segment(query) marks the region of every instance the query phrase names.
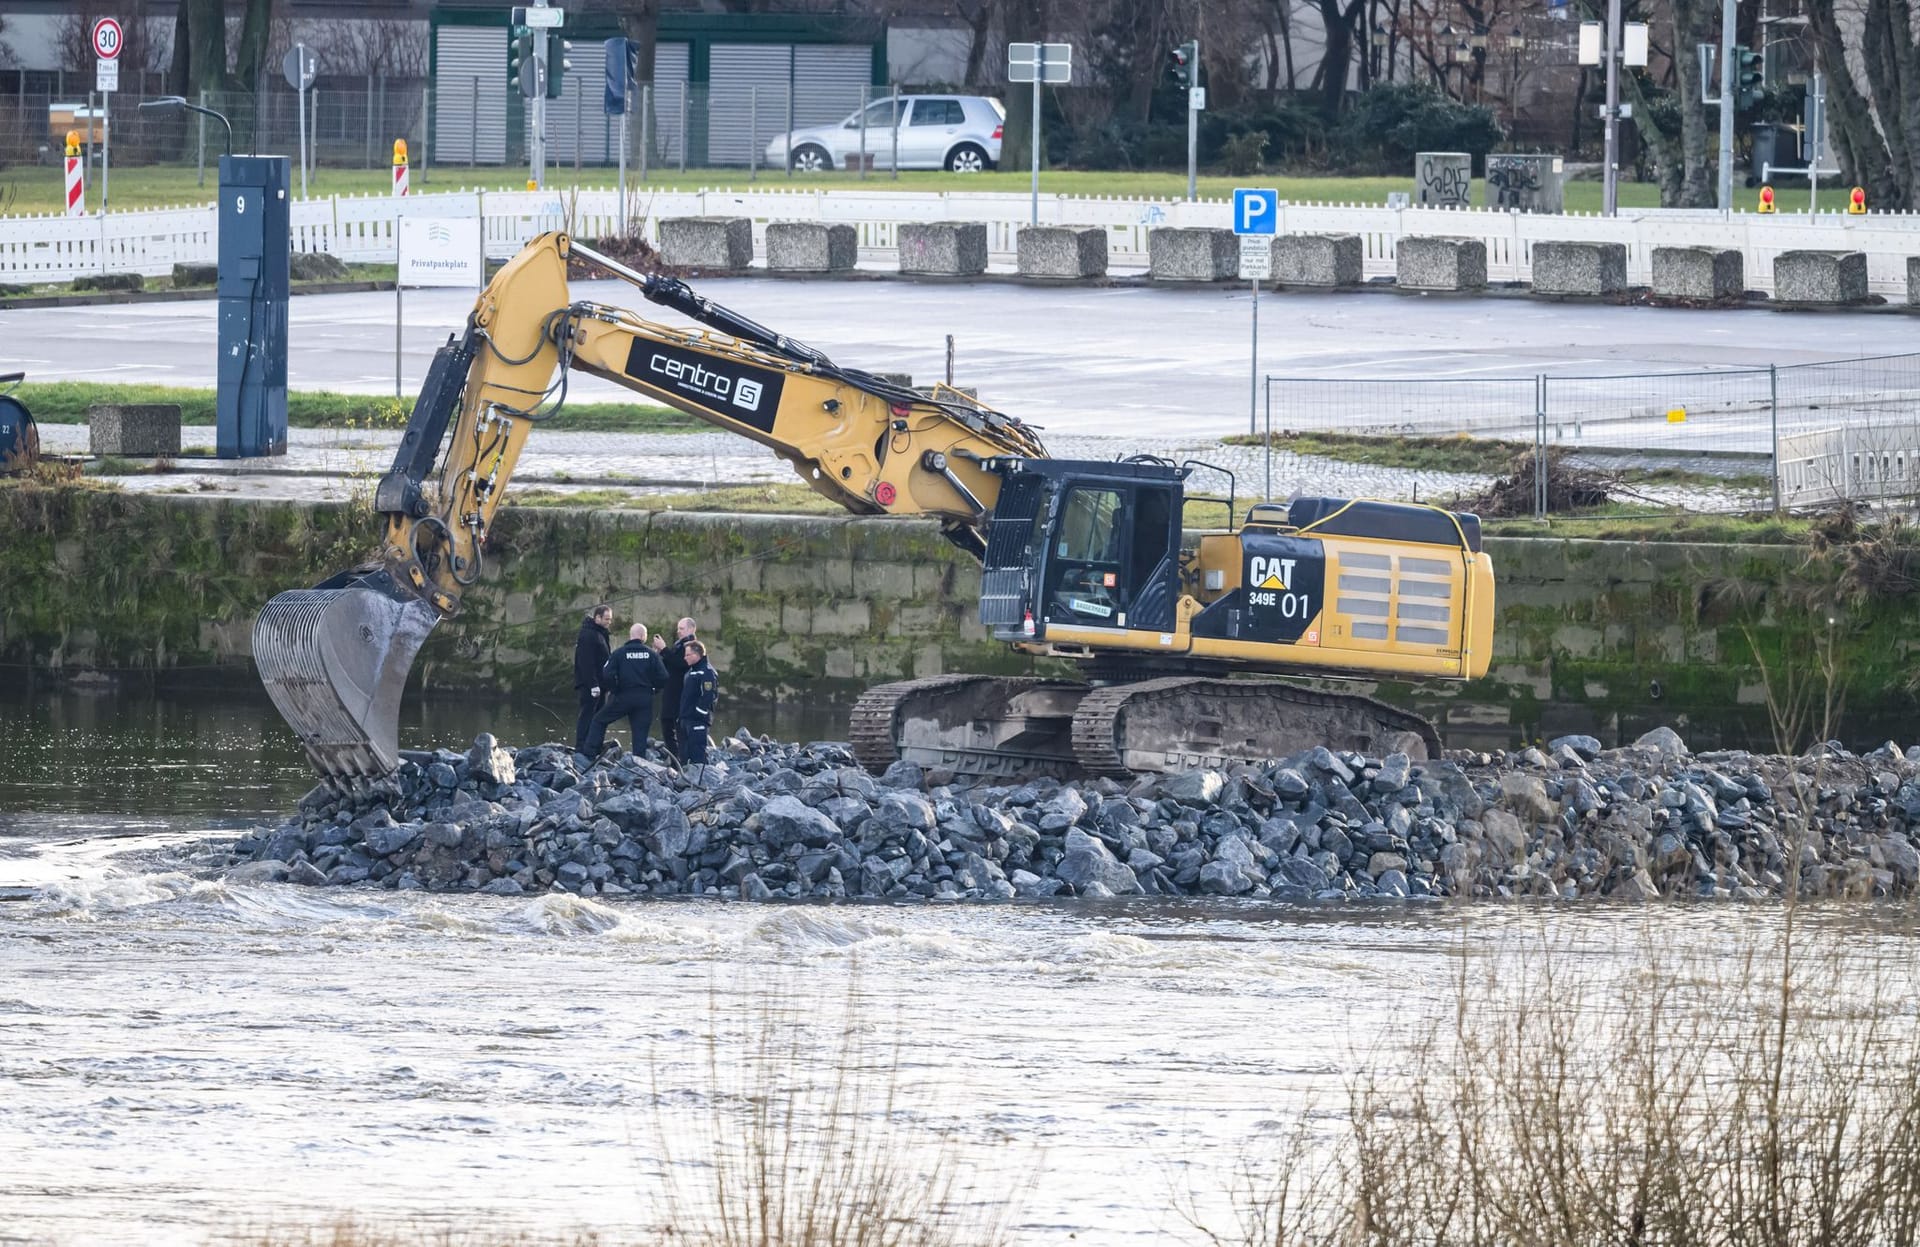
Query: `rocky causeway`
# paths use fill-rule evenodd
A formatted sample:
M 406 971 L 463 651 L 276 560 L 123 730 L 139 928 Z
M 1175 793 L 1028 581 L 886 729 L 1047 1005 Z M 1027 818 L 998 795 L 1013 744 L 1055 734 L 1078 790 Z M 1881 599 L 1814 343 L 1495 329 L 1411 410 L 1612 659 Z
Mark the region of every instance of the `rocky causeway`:
M 483 733 L 468 751 L 410 752 L 391 780 L 312 790 L 285 822 L 246 834 L 227 848 L 229 878 L 512 895 L 550 891 L 609 897 L 701 896 L 752 901 L 869 899 L 946 901 L 1195 896 L 1293 902 L 1433 898 L 1776 898 L 1795 885 L 1803 896 L 1911 895 L 1920 879 L 1920 746 L 1856 755 L 1831 742 L 1797 756 L 1735 752 L 1691 753 L 1673 730 L 1659 727 L 1625 748 L 1607 749 L 1583 735 L 1512 753 L 1453 753 L 1432 762 L 1315 749 L 1289 758 L 1139 778 L 971 783 L 905 761 L 874 777 L 840 743 L 791 744 L 741 732 L 716 744 L 710 765 L 681 772 L 659 751 L 643 757 L 615 749 L 593 762 L 559 744 L 508 750 Z

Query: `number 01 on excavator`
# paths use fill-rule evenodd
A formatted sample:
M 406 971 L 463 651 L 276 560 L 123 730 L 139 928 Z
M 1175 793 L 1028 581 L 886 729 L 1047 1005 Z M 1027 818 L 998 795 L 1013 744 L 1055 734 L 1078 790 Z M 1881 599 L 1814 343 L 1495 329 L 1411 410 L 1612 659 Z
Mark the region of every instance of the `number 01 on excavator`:
M 1188 493 L 1189 476 L 1208 465 L 1140 455 L 1114 461 L 1052 459 L 1031 428 L 953 389 L 916 390 L 847 366 L 699 296 L 678 280 L 635 272 L 557 233 L 536 237 L 492 279 L 459 334 L 437 352 L 390 470 L 377 483 L 374 505 L 386 524 L 380 557 L 318 585 L 275 595 L 254 623 L 254 657 L 271 696 L 325 777 L 377 780 L 398 766 L 398 704 L 415 656 L 432 630 L 484 576 L 488 531 L 529 433 L 561 407 L 572 371 L 607 379 L 771 448 L 813 488 L 857 514 L 928 517 L 982 566 L 980 620 L 995 638 L 1036 657 L 1071 660 L 1084 678 L 943 675 L 879 685 L 858 698 L 848 729 L 857 757 L 876 770 L 902 757 L 969 776 L 1168 770 L 1280 755 L 1313 746 L 1432 756 L 1440 743 L 1426 720 L 1364 696 L 1323 691 L 1273 676 L 1462 680 L 1485 674 L 1491 653 L 1494 581 L 1475 517 L 1426 506 L 1320 497 L 1250 507 L 1236 531 L 1188 530 L 1219 513 L 1219 501 Z M 571 297 L 568 258 L 593 264 L 694 323 L 667 325 L 615 306 Z

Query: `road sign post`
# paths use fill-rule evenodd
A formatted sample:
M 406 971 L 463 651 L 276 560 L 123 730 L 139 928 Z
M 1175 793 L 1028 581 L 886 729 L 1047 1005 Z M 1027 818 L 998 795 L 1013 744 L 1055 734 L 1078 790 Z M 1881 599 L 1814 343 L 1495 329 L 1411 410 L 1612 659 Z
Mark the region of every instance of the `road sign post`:
M 1256 435 L 1259 403 L 1258 342 L 1258 298 L 1260 280 L 1271 278 L 1273 242 L 1278 228 L 1278 189 L 1239 188 L 1234 191 L 1232 204 L 1233 226 L 1240 243 L 1240 277 L 1251 282 L 1251 342 L 1249 436 Z M 1266 499 L 1271 500 L 1271 441 L 1270 429 L 1265 450 L 1266 470 Z
M 1008 45 L 1008 70 L 1010 83 L 1032 82 L 1031 152 L 1032 180 L 1030 225 L 1037 226 L 1040 152 L 1041 84 L 1063 84 L 1071 81 L 1071 45 L 1066 43 L 1013 43 Z
M 317 73 L 317 59 L 306 45 L 296 43 L 283 59 L 283 75 L 297 94 L 300 150 L 301 199 L 308 199 L 308 138 L 306 97 Z
M 102 139 L 101 213 L 103 218 L 107 212 L 110 192 L 110 94 L 118 89 L 118 58 L 123 46 L 123 32 L 119 22 L 112 18 L 102 18 L 95 22 L 91 30 L 91 41 L 97 60 L 96 90 L 101 93 Z

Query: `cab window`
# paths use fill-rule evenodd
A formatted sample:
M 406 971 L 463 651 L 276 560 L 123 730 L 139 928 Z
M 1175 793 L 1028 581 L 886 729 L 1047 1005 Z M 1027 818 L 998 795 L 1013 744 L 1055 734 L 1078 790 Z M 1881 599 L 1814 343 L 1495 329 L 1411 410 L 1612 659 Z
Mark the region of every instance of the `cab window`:
M 1055 557 L 1065 562 L 1099 563 L 1118 562 L 1120 549 L 1120 531 L 1118 523 L 1122 496 L 1118 490 L 1076 488 L 1070 495 L 1062 519 Z

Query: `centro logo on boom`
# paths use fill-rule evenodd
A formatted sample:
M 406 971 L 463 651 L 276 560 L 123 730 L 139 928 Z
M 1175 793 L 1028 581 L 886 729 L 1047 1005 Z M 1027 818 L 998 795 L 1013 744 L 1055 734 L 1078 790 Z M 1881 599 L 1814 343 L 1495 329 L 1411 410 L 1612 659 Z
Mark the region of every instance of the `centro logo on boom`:
M 727 401 L 747 411 L 757 410 L 763 394 L 763 383 L 749 379 L 734 379 L 710 369 L 699 363 L 672 359 L 656 353 L 650 359 L 651 370 L 705 396 Z

